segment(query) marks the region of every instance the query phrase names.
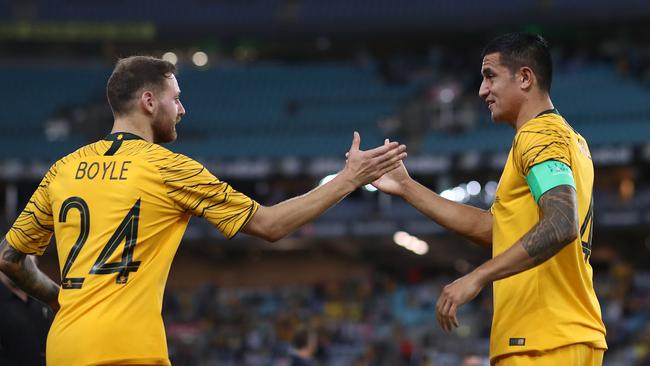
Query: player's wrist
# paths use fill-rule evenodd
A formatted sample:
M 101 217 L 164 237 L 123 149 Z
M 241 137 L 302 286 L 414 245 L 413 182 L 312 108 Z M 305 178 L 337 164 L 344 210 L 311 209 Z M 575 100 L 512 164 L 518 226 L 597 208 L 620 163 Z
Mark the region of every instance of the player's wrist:
M 341 171 L 333 180 L 337 181 L 341 186 L 346 193 L 350 193 L 355 190 L 363 184 L 347 167 Z
M 409 202 L 411 198 L 416 197 L 417 195 L 417 190 L 419 183 L 414 180 L 409 176 L 405 177 L 398 185 L 402 188 L 395 194 L 399 197 Z
M 486 266 L 480 266 L 470 273 L 470 275 L 473 279 L 478 285 L 478 286 L 483 287 L 493 280 L 491 280 L 489 271 L 484 267 Z

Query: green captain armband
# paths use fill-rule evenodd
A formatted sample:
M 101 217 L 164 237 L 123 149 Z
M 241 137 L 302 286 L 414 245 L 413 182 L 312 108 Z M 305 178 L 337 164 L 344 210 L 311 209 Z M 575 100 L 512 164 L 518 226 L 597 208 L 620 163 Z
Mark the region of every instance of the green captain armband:
M 526 178 L 526 180 L 536 202 L 539 202 L 540 197 L 546 192 L 560 185 L 569 185 L 575 188 L 575 183 L 572 172 L 569 166 L 559 161 L 553 160 L 548 160 L 533 166 Z

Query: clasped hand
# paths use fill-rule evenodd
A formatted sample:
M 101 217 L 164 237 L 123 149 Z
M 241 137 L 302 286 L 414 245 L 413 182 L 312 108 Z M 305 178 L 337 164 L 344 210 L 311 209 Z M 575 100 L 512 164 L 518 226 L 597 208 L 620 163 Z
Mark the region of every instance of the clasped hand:
M 359 133 L 355 131 L 350 149 L 346 154 L 347 160 L 343 173 L 349 173 L 351 177 L 357 187 L 363 185 L 371 183 L 381 177 L 386 173 L 400 167 L 402 160 L 407 157 L 406 146 L 395 142 L 386 143 L 376 148 L 364 151 L 359 149 L 361 140 Z

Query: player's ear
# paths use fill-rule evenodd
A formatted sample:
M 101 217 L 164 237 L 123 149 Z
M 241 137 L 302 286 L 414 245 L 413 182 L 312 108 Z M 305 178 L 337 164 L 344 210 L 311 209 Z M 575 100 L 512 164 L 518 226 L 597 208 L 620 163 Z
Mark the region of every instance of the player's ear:
M 523 66 L 525 67 L 521 67 L 516 77 L 521 89 L 526 90 L 531 88 L 536 81 L 535 75 L 532 69 L 529 67 Z
M 149 114 L 153 114 L 155 110 L 156 106 L 156 100 L 152 92 L 148 90 L 144 90 L 140 96 L 139 103 L 143 109 L 145 111 L 149 113 Z

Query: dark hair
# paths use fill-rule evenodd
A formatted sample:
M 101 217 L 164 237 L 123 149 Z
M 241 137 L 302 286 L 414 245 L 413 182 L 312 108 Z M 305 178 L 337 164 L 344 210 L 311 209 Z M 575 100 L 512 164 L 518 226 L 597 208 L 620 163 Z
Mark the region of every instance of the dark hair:
M 131 56 L 118 61 L 108 81 L 106 91 L 109 103 L 115 116 L 128 113 L 136 93 L 143 88 L 151 88 L 157 91 L 162 90 L 164 86 L 164 80 L 177 71 L 175 65 L 167 61 L 148 56 Z
M 303 326 L 298 328 L 294 334 L 292 342 L 293 346 L 297 349 L 302 349 L 308 346 L 311 338 L 315 337 L 315 332 L 308 328 Z
M 528 33 L 509 33 L 500 36 L 489 42 L 482 52 L 482 58 L 489 54 L 496 53 L 500 53 L 500 62 L 510 70 L 513 74 L 524 66 L 530 67 L 535 74 L 540 88 L 546 92 L 550 92 L 551 87 L 553 67 L 550 53 L 548 43 L 542 36 Z

